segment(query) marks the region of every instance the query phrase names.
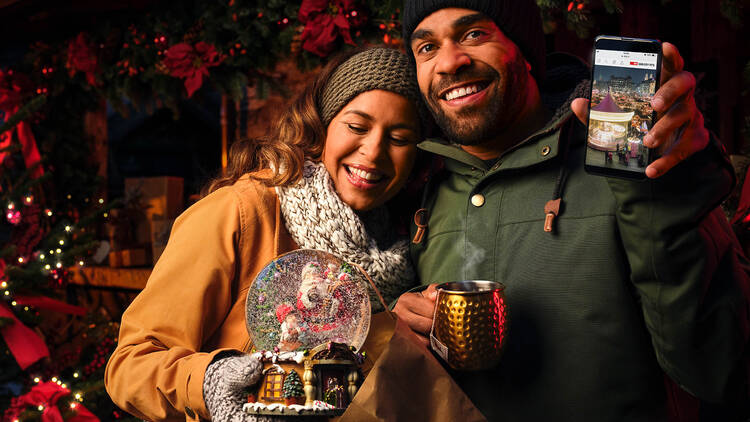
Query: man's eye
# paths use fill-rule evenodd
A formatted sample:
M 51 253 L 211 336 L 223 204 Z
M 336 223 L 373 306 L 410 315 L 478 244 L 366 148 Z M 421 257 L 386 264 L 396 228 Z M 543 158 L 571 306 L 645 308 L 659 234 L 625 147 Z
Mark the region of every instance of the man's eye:
M 468 32 L 466 36 L 466 39 L 476 39 L 480 37 L 484 34 L 484 32 L 480 30 L 473 30 L 469 32 Z
M 367 131 L 367 129 L 363 127 L 357 125 L 351 124 L 347 124 L 349 130 L 356 134 L 360 134 L 358 135 L 365 134 Z
M 422 54 L 427 53 L 432 51 L 436 48 L 434 44 L 430 43 L 426 43 L 424 44 L 418 48 L 417 52 L 418 54 Z

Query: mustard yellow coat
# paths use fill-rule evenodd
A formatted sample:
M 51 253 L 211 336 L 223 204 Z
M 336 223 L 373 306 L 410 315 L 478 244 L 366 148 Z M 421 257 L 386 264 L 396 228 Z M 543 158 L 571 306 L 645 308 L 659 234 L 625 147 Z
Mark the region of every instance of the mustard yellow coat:
M 251 282 L 263 266 L 276 256 L 298 248 L 282 222 L 279 200 L 275 191 L 252 180 L 246 175 L 233 185 L 219 189 L 193 205 L 176 220 L 167 247 L 155 267 L 144 289 L 123 314 L 118 344 L 106 367 L 105 378 L 106 389 L 116 404 L 134 415 L 149 420 L 193 420 L 210 418 L 204 402 L 202 389 L 205 370 L 216 354 L 226 350 L 248 351 L 251 345 L 245 326 L 245 297 Z

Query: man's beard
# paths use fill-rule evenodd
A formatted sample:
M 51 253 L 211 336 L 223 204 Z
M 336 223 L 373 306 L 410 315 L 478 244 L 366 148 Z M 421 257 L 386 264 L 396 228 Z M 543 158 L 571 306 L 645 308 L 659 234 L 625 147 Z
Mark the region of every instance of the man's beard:
M 503 75 L 488 65 L 478 69 L 476 64 L 458 74 L 445 77 L 431 89 L 429 98 L 425 101 L 442 133 L 450 141 L 457 144 L 468 146 L 482 144 L 495 137 L 504 129 L 517 111 L 514 102 L 522 101 L 520 93 L 525 91 L 526 81 L 523 77 L 525 69 L 522 63 L 510 63 L 510 66 Z M 469 80 L 478 80 L 495 82 L 494 89 L 491 85 L 484 88 L 486 90 L 493 89 L 494 92 L 487 92 L 487 105 L 465 107 L 450 116 L 440 107 L 440 100 L 437 93 L 450 86 Z

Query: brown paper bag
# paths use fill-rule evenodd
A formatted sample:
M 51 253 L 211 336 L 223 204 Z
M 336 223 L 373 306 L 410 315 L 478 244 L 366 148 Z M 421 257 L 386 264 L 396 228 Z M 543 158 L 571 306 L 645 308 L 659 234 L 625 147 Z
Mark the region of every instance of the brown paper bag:
M 339 422 L 400 421 L 428 421 L 432 422 L 471 421 L 487 421 L 484 417 L 431 353 L 419 344 L 415 333 L 401 320 L 394 314 L 384 312 L 373 315 L 369 335 L 363 347 L 367 354 L 367 358 L 362 368 L 366 378 L 344 414 L 338 420 Z

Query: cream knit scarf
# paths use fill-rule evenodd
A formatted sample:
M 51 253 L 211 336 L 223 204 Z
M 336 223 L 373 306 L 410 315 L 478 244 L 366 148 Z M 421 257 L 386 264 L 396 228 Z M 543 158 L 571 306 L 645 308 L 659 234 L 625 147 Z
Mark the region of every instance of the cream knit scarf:
M 331 179 L 323 164 L 306 161 L 304 165 L 303 178 L 296 184 L 284 187 L 276 186 L 286 227 L 294 240 L 302 248 L 318 249 L 332 253 L 347 261 L 360 265 L 372 279 L 388 304 L 413 285 L 414 273 L 408 258 L 408 242 L 403 238 L 384 250 L 379 249 L 374 238 L 366 231 L 364 222 L 351 208 L 342 201 L 336 192 Z M 370 291 L 370 300 L 373 311 L 383 310 L 381 305 L 374 292 Z M 388 214 L 384 208 L 370 213 L 375 218 L 382 218 Z

